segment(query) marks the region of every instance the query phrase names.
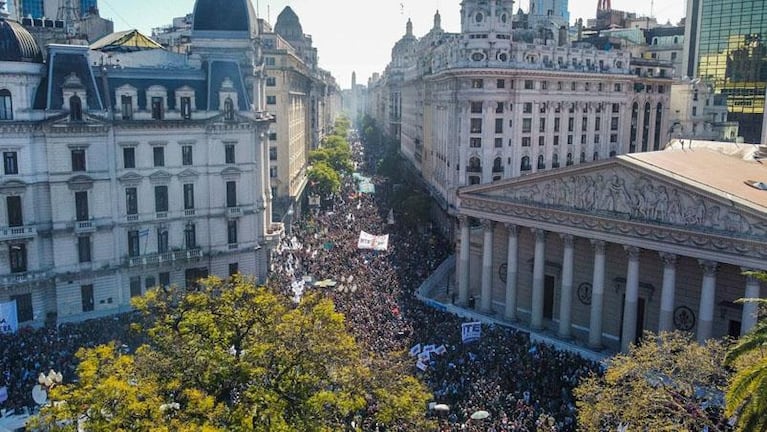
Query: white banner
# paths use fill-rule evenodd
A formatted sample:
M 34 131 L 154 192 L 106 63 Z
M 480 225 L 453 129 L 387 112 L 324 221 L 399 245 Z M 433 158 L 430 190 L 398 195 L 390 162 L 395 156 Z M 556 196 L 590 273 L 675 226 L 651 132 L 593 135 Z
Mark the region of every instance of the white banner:
M 462 334 L 462 343 L 473 342 L 479 340 L 481 336 L 481 322 L 470 322 L 468 323 L 463 323 L 461 328 Z
M 15 333 L 18 329 L 17 309 L 16 300 L 9 301 L 11 302 L 0 303 L 0 333 L 4 334 L 9 333 Z
M 358 249 L 369 249 L 379 251 L 384 251 L 388 249 L 389 235 L 384 235 L 378 236 L 368 233 L 364 231 L 361 231 L 358 242 Z

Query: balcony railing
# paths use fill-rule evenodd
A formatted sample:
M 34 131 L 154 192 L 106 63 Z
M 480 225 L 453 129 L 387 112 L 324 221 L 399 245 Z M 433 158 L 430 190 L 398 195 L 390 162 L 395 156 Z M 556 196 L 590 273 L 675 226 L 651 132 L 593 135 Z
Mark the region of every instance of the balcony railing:
M 130 214 L 126 215 L 126 220 L 129 222 L 134 222 L 139 220 L 139 215 L 137 214 Z
M 96 228 L 95 224 L 93 220 L 87 220 L 83 221 L 75 221 L 74 228 L 75 232 L 79 233 L 88 232 L 93 232 Z
M 20 226 L 18 227 L 8 227 L 0 228 L 0 241 L 8 241 L 34 237 L 37 235 L 36 228 L 35 226 Z
M 11 274 L 0 276 L 0 287 L 8 287 L 13 285 L 34 282 L 38 282 L 49 278 L 53 276 L 53 273 L 49 271 L 43 271 L 31 272 L 27 272 Z
M 168 251 L 163 253 L 148 254 L 135 257 L 128 257 L 128 267 L 160 265 L 167 263 L 170 263 L 184 261 L 188 261 L 202 257 L 202 251 L 199 247 L 194 249 Z
M 227 215 L 231 217 L 240 216 L 242 213 L 242 208 L 240 207 L 227 207 Z
M 195 209 L 185 209 L 184 212 L 184 216 L 188 217 L 193 216 L 195 216 L 196 212 Z

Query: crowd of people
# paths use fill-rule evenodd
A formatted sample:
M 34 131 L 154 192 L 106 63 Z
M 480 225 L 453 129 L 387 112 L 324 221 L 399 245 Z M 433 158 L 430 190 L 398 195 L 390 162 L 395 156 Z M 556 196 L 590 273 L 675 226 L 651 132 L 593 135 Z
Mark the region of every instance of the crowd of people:
M 354 143 L 353 150 L 360 171 L 369 173 L 376 190 L 373 194 L 360 193 L 352 176 L 345 177 L 341 191 L 294 223 L 290 233 L 273 253 L 270 284 L 298 299 L 302 290 L 321 290 L 335 301 L 337 310 L 345 314 L 349 327 L 363 348 L 383 358 L 394 352 L 408 351 L 417 344 L 445 347 L 441 354 L 433 354 L 419 365 L 414 357 L 412 373 L 427 383 L 434 395 L 434 402 L 447 405 L 448 410 L 428 410 L 439 423 L 439 432 L 466 431 L 500 432 L 517 431 L 574 431 L 576 415 L 572 391 L 580 377 L 598 369 L 600 365 L 540 343 L 532 343 L 525 333 L 501 326 L 483 326 L 480 340 L 463 344 L 461 336 L 461 318 L 423 304 L 414 296 L 418 286 L 450 255 L 451 247 L 441 235 L 423 227 L 407 226 L 390 218 L 389 196 L 394 188 L 389 179 L 374 175 L 365 162 L 378 160 L 379 155 L 364 151 L 360 143 Z M 127 314 L 80 323 L 21 330 L 13 335 L 0 335 L 0 388 L 7 387 L 8 398 L 0 407 L 10 409 L 32 405 L 31 392 L 39 374 L 51 369 L 63 373 L 66 383 L 75 380 L 76 352 L 79 347 L 90 347 L 113 341 L 131 352 L 141 341 L 128 329 L 133 316 Z M 387 250 L 360 250 L 357 243 L 361 231 L 377 235 L 389 234 Z M 364 430 L 376 430 L 370 416 L 363 420 Z M 471 414 L 484 410 L 490 415 L 483 419 L 472 419 Z M 333 281 L 323 287 L 313 287 L 312 281 Z
M 293 227 L 292 236 L 284 241 L 273 258 L 272 282 L 287 291 L 298 281 L 307 276 L 312 280 L 332 280 L 332 286 L 319 288 L 333 299 L 338 310 L 344 313 L 352 331 L 364 348 L 382 356 L 418 345 L 445 346 L 443 354 L 434 354 L 419 368 L 414 358 L 413 374 L 421 377 L 430 387 L 437 403 L 448 405 L 448 411 L 433 410 L 430 414 L 440 421 L 440 432 L 468 430 L 501 432 L 506 431 L 574 431 L 576 416 L 572 390 L 582 375 L 598 370 L 599 365 L 568 352 L 558 351 L 545 344 L 531 342 L 525 333 L 501 326 L 483 326 L 480 340 L 462 344 L 460 318 L 422 303 L 414 295 L 418 287 L 450 253 L 451 247 L 438 233 L 390 221 L 388 195 L 394 189 L 387 178 L 373 176 L 376 194 L 358 194 L 355 179 L 351 176 L 344 179 L 341 191 L 324 209 L 314 209 Z M 361 232 L 389 235 L 389 248 L 384 251 L 361 250 L 356 243 Z M 480 420 L 470 418 L 477 411 L 487 411 L 490 416 Z M 352 149 L 361 162 L 362 150 L 358 142 Z M 365 172 L 365 163 L 358 168 Z

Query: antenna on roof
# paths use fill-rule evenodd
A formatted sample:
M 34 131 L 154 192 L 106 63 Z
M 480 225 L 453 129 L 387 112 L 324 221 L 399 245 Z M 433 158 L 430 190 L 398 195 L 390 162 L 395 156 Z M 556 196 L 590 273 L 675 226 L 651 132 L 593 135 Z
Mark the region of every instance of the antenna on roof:
M 256 17 L 259 18 L 260 18 L 260 11 L 259 2 L 260 1 L 256 0 Z
M 270 4 L 267 4 L 267 23 L 268 21 L 271 25 L 270 12 Z

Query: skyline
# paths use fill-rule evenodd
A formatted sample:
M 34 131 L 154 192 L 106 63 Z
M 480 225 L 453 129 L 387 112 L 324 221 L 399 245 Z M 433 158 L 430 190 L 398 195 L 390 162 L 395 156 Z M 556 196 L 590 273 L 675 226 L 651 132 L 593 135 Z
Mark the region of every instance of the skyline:
M 442 28 L 448 32 L 460 32 L 460 0 L 438 0 L 417 2 L 412 0 L 388 1 L 384 2 L 369 0 L 352 1 L 348 0 L 330 0 L 322 3 L 309 0 L 251 0 L 258 14 L 274 25 L 279 14 L 286 6 L 290 6 L 298 15 L 305 34 L 312 36 L 313 42 L 318 51 L 319 66 L 330 71 L 343 89 L 350 88 L 352 71 L 357 71 L 357 84 L 366 84 L 373 73 L 382 73 L 390 60 L 392 47 L 405 33 L 405 27 L 408 19 L 412 19 L 415 36 L 421 37 L 432 28 L 434 14 L 438 9 L 442 18 Z M 100 15 L 114 21 L 115 31 L 136 29 L 150 37 L 152 28 L 170 25 L 174 17 L 181 17 L 192 12 L 195 0 L 177 0 L 159 3 L 148 0 L 136 0 L 130 3 L 111 0 L 99 0 Z M 653 13 L 659 23 L 669 22 L 676 24 L 685 14 L 685 2 L 669 2 L 662 6 L 654 6 Z M 571 25 L 577 18 L 592 19 L 596 12 L 597 0 L 576 0 L 569 3 Z M 630 10 L 637 5 L 629 0 L 613 0 L 613 8 L 636 13 L 640 16 L 650 14 L 651 4 L 643 3 L 638 9 Z M 376 19 L 348 19 L 349 13 L 337 12 L 352 7 L 364 10 L 364 16 Z M 518 5 L 526 12 L 529 2 L 515 2 L 515 10 Z M 337 16 L 338 20 L 328 24 Z

